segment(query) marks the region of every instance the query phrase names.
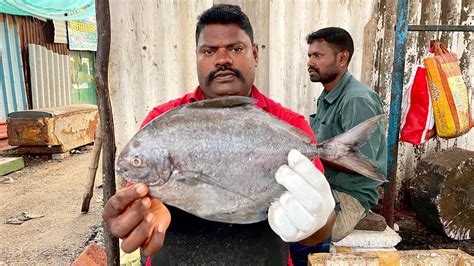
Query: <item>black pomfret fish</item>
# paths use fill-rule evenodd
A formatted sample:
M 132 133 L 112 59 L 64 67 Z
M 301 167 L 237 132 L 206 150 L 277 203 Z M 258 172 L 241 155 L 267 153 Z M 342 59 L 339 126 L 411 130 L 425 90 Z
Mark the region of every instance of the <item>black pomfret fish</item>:
M 282 165 L 287 163 L 287 155 L 291 149 L 296 149 L 311 160 L 316 156 L 377 180 L 384 180 L 383 175 L 379 173 L 374 165 L 357 150 L 371 133 L 382 116 L 372 118 L 344 133 L 319 144 L 312 144 L 310 138 L 300 130 L 254 106 L 252 98 L 236 96 L 199 101 L 175 108 L 154 119 L 140 130 L 136 134 L 122 150 L 116 163 L 116 172 L 127 180 L 147 184 L 150 189 L 150 195 L 168 204 L 205 219 L 222 222 L 243 224 L 256 222 L 266 219 L 267 207 L 285 191 L 284 187 L 277 183 L 274 177 L 276 170 Z

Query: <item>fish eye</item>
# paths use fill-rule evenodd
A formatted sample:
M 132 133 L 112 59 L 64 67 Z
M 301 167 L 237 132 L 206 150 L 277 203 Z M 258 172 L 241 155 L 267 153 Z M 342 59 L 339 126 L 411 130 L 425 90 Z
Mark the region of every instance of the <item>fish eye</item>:
M 142 162 L 142 160 L 140 158 L 136 157 L 132 159 L 132 164 L 134 167 L 138 167 L 141 166 Z

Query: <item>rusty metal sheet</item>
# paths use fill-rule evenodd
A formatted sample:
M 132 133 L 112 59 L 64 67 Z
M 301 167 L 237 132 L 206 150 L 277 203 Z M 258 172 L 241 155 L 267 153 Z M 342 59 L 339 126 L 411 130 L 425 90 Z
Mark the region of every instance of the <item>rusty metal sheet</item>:
M 51 123 L 48 123 L 48 120 L 44 118 L 16 118 L 14 119 L 9 119 L 8 122 L 7 132 L 8 136 L 9 144 L 14 146 L 27 145 L 56 145 L 59 144 L 49 137 L 51 130 Z

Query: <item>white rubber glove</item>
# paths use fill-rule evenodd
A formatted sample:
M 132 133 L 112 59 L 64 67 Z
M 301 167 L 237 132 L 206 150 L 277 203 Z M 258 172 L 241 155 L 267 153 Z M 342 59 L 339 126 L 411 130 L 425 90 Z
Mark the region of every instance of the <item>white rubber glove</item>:
M 335 202 L 329 184 L 323 174 L 314 166 L 313 162 L 296 150 L 291 150 L 288 155 L 288 165 L 282 165 L 275 174 L 275 179 L 288 190 L 275 202 L 270 207 L 268 213 L 268 221 L 272 229 L 286 242 L 295 242 L 300 241 L 312 235 L 325 225 L 329 216 L 335 208 Z

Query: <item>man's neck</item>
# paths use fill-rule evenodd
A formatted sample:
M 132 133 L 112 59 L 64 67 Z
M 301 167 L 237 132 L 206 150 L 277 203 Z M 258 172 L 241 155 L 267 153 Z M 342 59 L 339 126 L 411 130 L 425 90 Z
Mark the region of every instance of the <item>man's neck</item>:
M 347 71 L 347 69 L 338 74 L 338 75 L 335 79 L 327 83 L 323 83 L 324 90 L 328 92 L 335 88 L 339 83 L 344 76 Z

